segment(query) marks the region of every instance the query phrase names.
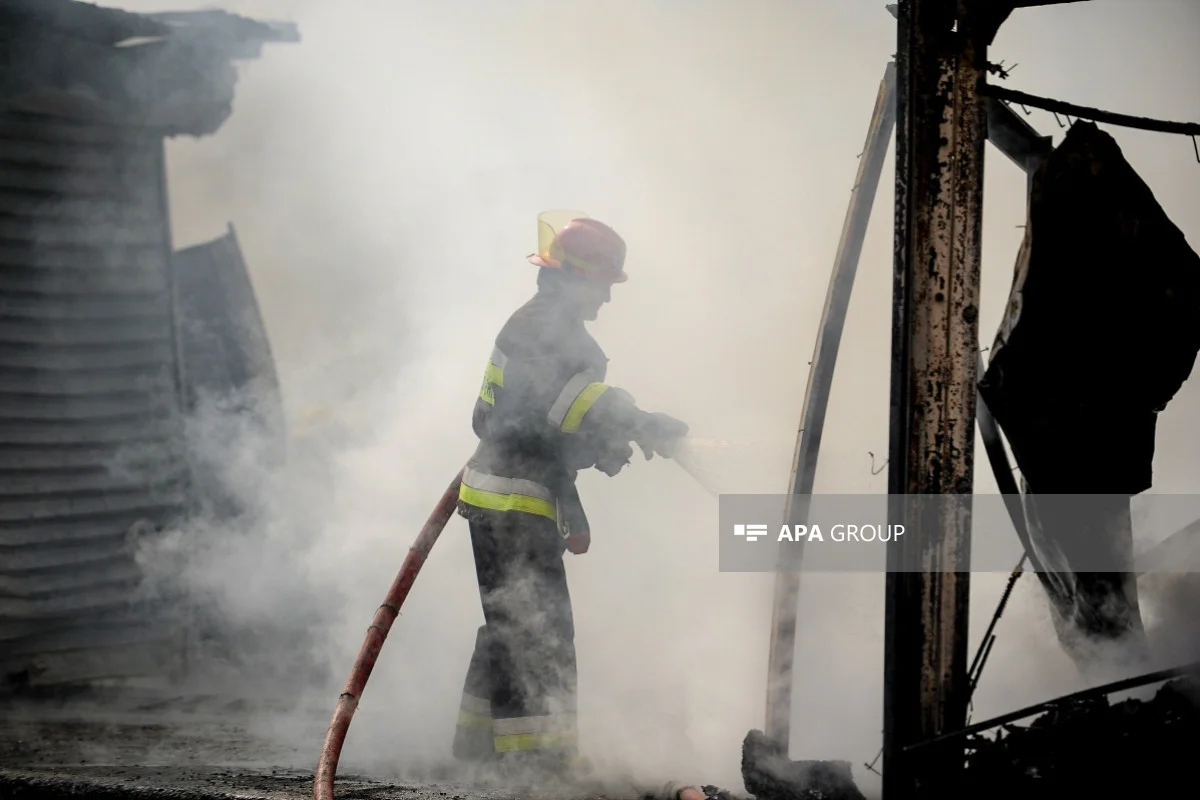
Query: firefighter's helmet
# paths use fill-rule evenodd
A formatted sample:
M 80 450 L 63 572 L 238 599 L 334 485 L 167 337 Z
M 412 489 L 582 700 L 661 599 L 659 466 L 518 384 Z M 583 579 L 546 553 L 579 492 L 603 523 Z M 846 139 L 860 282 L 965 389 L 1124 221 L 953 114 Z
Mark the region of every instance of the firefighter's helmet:
M 544 212 L 538 216 L 538 252 L 527 257 L 530 262 L 540 267 L 564 269 L 586 279 L 604 283 L 619 283 L 628 280 L 623 268 L 626 254 L 626 243 L 610 226 L 588 217 L 583 212 L 558 210 Z

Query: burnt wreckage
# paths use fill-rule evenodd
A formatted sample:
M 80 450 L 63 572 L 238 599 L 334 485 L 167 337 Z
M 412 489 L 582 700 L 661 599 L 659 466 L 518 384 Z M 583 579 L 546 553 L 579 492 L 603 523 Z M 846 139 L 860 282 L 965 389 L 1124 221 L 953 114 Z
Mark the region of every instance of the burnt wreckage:
M 175 252 L 170 231 L 164 156 L 165 138 L 214 134 L 232 112 L 237 59 L 257 58 L 264 42 L 298 41 L 296 30 L 215 11 L 142 15 L 66 0 L 0 0 L 0 315 L 0 685 L 6 688 L 57 686 L 105 679 L 178 675 L 186 670 L 187 626 L 173 597 L 147 597 L 135 552 L 137 542 L 212 501 L 205 494 L 205 477 L 191 459 L 183 425 L 202 394 L 254 393 L 257 419 L 282 448 L 282 402 L 263 326 L 233 231 L 213 241 Z
M 1114 139 L 1091 122 L 1077 122 L 1033 178 L 1026 234 L 1018 259 L 1006 316 L 995 339 L 980 392 L 1010 444 L 1025 485 L 1022 500 L 1030 547 L 1041 566 L 1037 573 L 1049 597 L 1060 641 L 1086 673 L 1097 641 L 1115 646 L 1110 656 L 1136 667 L 1149 656 L 1138 603 L 1130 498 L 1150 488 L 1157 417 L 1190 376 L 1200 345 L 1200 259 L 1122 154 Z M 1094 572 L 1088 567 L 1102 561 L 1112 571 Z
M 1113 771 L 1094 771 L 1100 743 L 1115 754 L 1134 728 L 1159 730 L 1164 739 L 1143 738 L 1138 749 L 1156 778 L 1179 772 L 1169 754 L 1196 729 L 1198 662 L 1139 675 L 970 725 L 971 700 L 1015 582 L 1030 563 L 1047 593 L 1061 644 L 1091 684 L 1116 658 L 1135 668 L 1149 652 L 1136 597 L 1138 573 L 1175 573 L 1196 559 L 1200 519 L 1134 558 L 1130 499 L 1149 488 L 1156 418 L 1191 374 L 1200 341 L 1197 258 L 1116 146 L 1096 125 L 1077 121 L 1058 149 L 1014 111 L 1010 103 L 1127 127 L 1200 138 L 1200 124 L 1162 121 L 1080 106 L 993 85 L 983 73 L 1008 74 L 985 57 L 998 27 L 1013 10 L 1072 0 L 986 4 L 910 0 L 887 9 L 900 22 L 897 59 L 885 71 L 844 223 L 817 337 L 794 456 L 788 518 L 804 520 L 842 330 L 889 137 L 897 130 L 896 243 L 893 276 L 892 384 L 888 490 L 890 494 L 970 494 L 976 429 L 1023 552 L 971 662 L 967 649 L 971 527 L 965 515 L 939 514 L 924 531 L 890 551 L 886 590 L 883 747 L 867 769 L 884 759 L 883 796 L 933 793 L 1007 796 L 1092 786 L 1111 794 Z M 743 781 L 766 798 L 858 795 L 843 762 L 787 761 L 800 570 L 783 561 L 775 583 L 765 731 L 751 731 L 743 742 Z M 984 137 L 1029 177 L 1028 222 L 1004 321 L 986 363 L 977 339 Z M 1154 703 L 1110 706 L 1106 695 L 1168 681 Z M 1087 747 L 1074 747 L 1076 723 L 1090 732 Z M 1012 725 L 1037 714 L 1044 715 L 1027 729 Z M 1009 447 L 1024 475 L 1019 487 Z M 979 736 L 1002 727 L 999 741 Z

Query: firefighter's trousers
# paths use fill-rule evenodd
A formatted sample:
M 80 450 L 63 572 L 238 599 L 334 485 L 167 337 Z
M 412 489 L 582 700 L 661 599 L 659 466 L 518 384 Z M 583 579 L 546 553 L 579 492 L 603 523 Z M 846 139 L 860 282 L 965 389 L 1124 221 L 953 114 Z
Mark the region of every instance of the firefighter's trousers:
M 564 541 L 555 522 L 547 517 L 516 511 L 485 511 L 473 509 L 468 519 L 485 625 L 478 630 L 475 648 L 468 668 L 453 748 L 456 758 L 474 760 L 500 756 L 507 759 L 568 761 L 577 754 L 576 707 L 576 663 L 573 616 L 563 560 Z

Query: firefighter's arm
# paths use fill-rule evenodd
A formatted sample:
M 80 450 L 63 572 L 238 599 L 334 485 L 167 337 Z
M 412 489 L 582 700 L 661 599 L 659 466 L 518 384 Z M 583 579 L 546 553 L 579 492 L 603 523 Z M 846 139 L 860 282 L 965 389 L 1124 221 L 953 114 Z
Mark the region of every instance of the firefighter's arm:
M 502 389 L 497 389 L 495 409 L 502 421 L 497 424 L 501 428 L 528 435 L 540 436 L 551 432 L 546 430 L 546 418 L 565 381 L 562 367 L 555 355 L 525 347 L 511 347 L 505 366 Z
M 687 434 L 688 425 L 665 414 L 646 412 L 638 407 L 633 397 L 625 390 L 601 382 L 593 375 L 583 371 L 568 380 L 556 399 L 547 417 L 550 424 L 555 426 L 563 433 L 576 437 L 597 455 L 596 465 L 607 474 L 615 475 L 632 454 L 631 442 L 637 442 L 648 460 L 656 453 L 668 456 L 669 443 Z

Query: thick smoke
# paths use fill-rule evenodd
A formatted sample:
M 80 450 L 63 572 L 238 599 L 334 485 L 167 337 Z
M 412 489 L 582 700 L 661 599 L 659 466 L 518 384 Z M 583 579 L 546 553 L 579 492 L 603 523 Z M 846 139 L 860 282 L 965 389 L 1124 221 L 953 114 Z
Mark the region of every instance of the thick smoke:
M 475 445 L 468 418 L 493 338 L 510 312 L 533 293 L 536 214 L 550 207 L 580 208 L 614 226 L 630 243 L 629 274 L 592 329 L 612 360 L 609 377 L 643 405 L 686 419 L 698 435 L 738 442 L 719 464 L 726 491 L 784 491 L 807 371 L 834 251 L 879 80 L 895 45 L 894 24 L 881 3 L 796 2 L 281 2 L 226 2 L 232 12 L 298 21 L 303 43 L 267 46 L 261 60 L 243 65 L 233 117 L 214 138 L 171 142 L 169 164 L 176 246 L 205 240 L 236 224 L 275 353 L 291 421 L 324 407 L 295 441 L 287 470 L 268 470 L 226 422 L 195 421 L 208 463 L 223 465 L 227 485 L 252 504 L 251 530 L 203 523 L 168 539 L 189 587 L 241 625 L 262 631 L 252 660 L 282 671 L 310 657 L 329 673 L 323 686 L 298 698 L 316 727 L 277 727 L 315 760 L 322 729 L 372 616 L 426 515 Z M 636 461 L 616 479 L 585 473 L 579 484 L 595 530 L 591 553 L 567 560 L 576 617 L 583 746 L 598 763 L 646 778 L 712 781 L 740 788 L 739 755 L 743 733 L 762 724 L 771 590 L 770 575 L 718 574 L 714 499 L 674 464 Z M 1196 87 L 1180 79 L 1200 68 L 1193 40 L 1200 18 L 1191 4 L 1110 2 L 1017 11 L 996 40 L 993 58 L 1021 64 L 1011 81 L 1020 88 L 1146 115 L 1183 118 L 1200 108 Z M 346 742 L 346 764 L 397 770 L 447 759 L 463 675 L 481 616 L 464 520 L 450 522 L 392 632 Z M 792 756 L 870 761 L 880 744 L 882 686 L 883 576 L 804 576 Z M 817 491 L 885 492 L 887 437 L 892 191 L 885 179 L 862 259 L 827 420 Z M 1020 581 L 976 700 L 976 719 L 1078 687 L 1080 678 L 1058 647 L 1037 581 Z M 1024 221 L 1024 175 L 993 150 L 988 155 L 981 338 L 989 343 L 1001 316 Z M 1184 231 L 1200 242 L 1200 189 L 1187 140 L 1114 130 L 1128 157 Z M 1161 417 L 1156 478 L 1159 491 L 1194 492 L 1197 454 L 1192 433 L 1200 392 L 1194 377 Z M 971 629 L 978 639 L 1008 576 L 975 575 Z M 996 491 L 979 448 L 977 491 Z M 1042 132 L 1060 135 L 1052 115 L 1029 118 Z M 131 11 L 189 4 L 125 1 Z M 874 777 L 858 767 L 855 778 L 871 789 Z

